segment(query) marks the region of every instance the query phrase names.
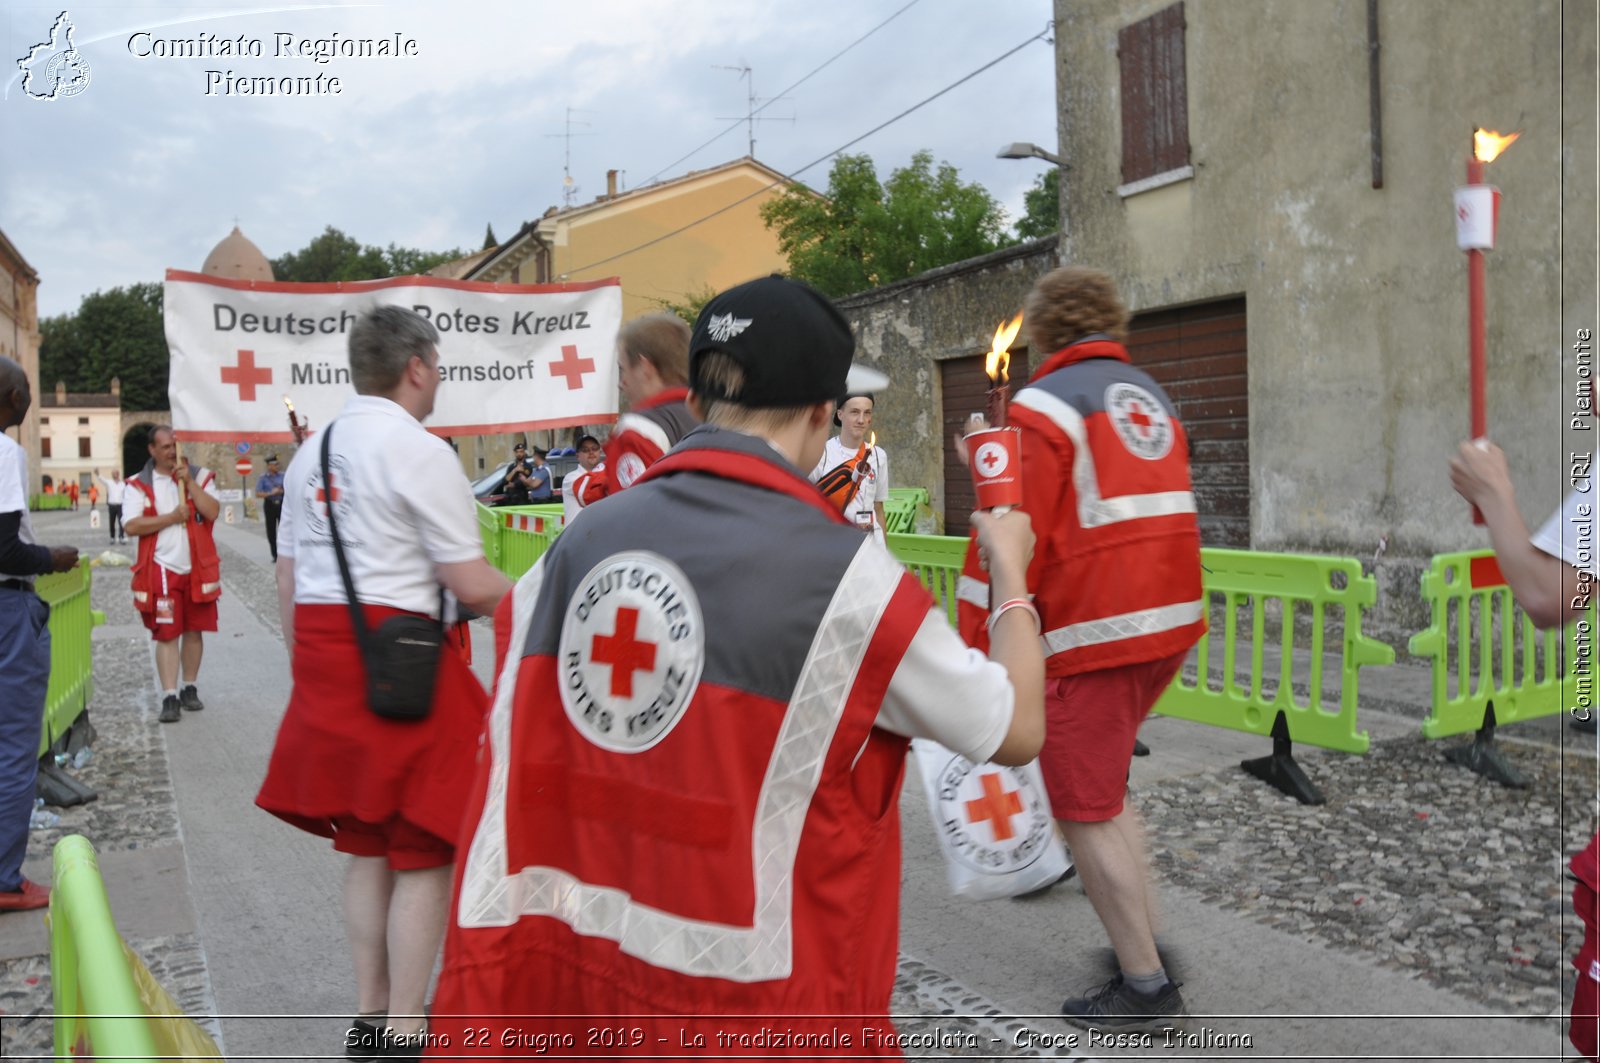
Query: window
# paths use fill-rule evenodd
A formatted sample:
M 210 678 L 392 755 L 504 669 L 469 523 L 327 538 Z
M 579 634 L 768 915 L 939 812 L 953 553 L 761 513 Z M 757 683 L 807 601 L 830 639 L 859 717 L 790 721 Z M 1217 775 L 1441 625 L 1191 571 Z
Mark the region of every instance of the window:
M 87 426 L 89 423 L 89 418 L 85 416 L 79 416 L 77 422 L 79 426 Z
M 78 439 L 78 456 L 81 458 L 88 458 L 92 456 L 91 443 L 91 438 L 86 436 L 80 436 Z
M 1121 77 L 1123 180 L 1127 184 L 1186 168 L 1190 163 L 1187 118 L 1184 6 L 1181 1 L 1119 31 L 1118 51 Z
M 40 454 L 41 458 L 52 458 L 51 445 L 52 440 L 48 436 L 40 438 Z
M 48 426 L 50 422 L 48 417 L 44 417 L 40 417 L 40 422 L 41 426 Z

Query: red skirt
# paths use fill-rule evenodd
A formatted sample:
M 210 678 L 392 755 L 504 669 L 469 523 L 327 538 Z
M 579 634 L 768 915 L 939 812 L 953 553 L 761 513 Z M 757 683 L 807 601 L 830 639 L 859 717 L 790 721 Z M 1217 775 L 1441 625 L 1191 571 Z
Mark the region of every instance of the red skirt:
M 454 846 L 459 834 L 489 701 L 485 692 L 460 655 L 447 649 L 440 655 L 432 712 L 424 721 L 393 722 L 373 714 L 366 706 L 364 665 L 356 648 L 347 605 L 296 605 L 292 694 L 255 804 L 298 828 L 326 837 L 334 837 L 333 817 L 350 817 L 374 825 L 390 824 L 397 818 Z M 372 627 L 401 611 L 368 605 L 363 612 Z

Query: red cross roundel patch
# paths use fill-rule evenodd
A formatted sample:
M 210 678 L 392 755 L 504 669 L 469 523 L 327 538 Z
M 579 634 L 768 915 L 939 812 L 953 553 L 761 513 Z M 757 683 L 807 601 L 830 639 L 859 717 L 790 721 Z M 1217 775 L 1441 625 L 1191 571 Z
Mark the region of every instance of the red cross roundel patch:
M 584 576 L 568 604 L 559 644 L 560 695 L 569 720 L 590 742 L 613 752 L 638 754 L 658 744 L 680 721 L 699 682 L 705 658 L 704 623 L 699 603 L 685 574 L 668 559 L 646 551 L 626 551 L 610 556 Z
M 1175 434 L 1171 420 L 1162 404 L 1147 390 L 1134 384 L 1124 382 L 1111 385 L 1105 393 L 1104 404 L 1106 412 L 1126 449 L 1139 458 L 1153 461 L 1164 457 L 1171 451 Z
M 1030 866 L 1043 855 L 1054 838 L 1054 822 L 1045 796 L 1027 773 L 1003 770 L 991 764 L 977 765 L 953 752 L 938 777 L 939 819 L 947 848 L 954 858 L 976 870 L 988 873 L 1014 871 Z

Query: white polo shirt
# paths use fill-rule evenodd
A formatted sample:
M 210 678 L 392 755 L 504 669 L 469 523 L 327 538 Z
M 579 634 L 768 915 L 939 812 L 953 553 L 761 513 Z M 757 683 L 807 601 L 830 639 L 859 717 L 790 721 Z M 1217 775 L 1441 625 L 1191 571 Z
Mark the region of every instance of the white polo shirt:
M 125 500 L 129 508 L 124 514 L 125 520 L 146 516 L 156 516 L 172 512 L 181 503 L 177 479 L 152 469 L 155 504 L 151 507 L 150 499 L 139 486 L 131 486 L 126 489 Z M 170 572 L 181 575 L 190 573 L 191 568 L 190 547 L 186 528 L 182 523 L 163 527 L 157 534 L 154 558 L 156 563 Z M 213 498 L 219 498 L 214 473 L 192 465 L 190 470 L 203 480 L 202 489 Z
M 105 503 L 110 506 L 121 506 L 125 501 L 126 481 L 106 478 L 98 478 L 102 486 Z
M 20 512 L 19 539 L 24 544 L 36 545 L 31 524 L 26 487 L 28 481 L 26 452 L 16 441 L 0 431 L 0 513 Z M 34 574 L 17 574 L 0 572 L 0 579 L 21 579 L 31 582 L 35 579 Z
M 591 477 L 598 477 L 603 480 L 607 475 L 605 462 L 601 461 L 593 470 L 584 471 L 581 467 L 568 474 L 563 481 L 563 523 L 570 523 L 584 507 L 579 496 L 586 486 Z
M 888 501 L 889 483 L 888 458 L 882 447 L 871 447 L 867 457 L 868 470 L 862 477 L 858 490 L 843 512 L 847 521 L 856 525 L 864 516 L 876 525 L 875 504 Z M 828 472 L 854 457 L 860 448 L 847 448 L 837 436 L 826 440 L 823 456 L 808 477 L 813 483 L 817 482 Z
M 349 399 L 335 422 L 323 431 L 332 431 L 330 462 L 333 484 L 331 492 L 325 488 L 321 468 L 321 434 L 301 446 L 285 473 L 283 510 L 278 534 L 279 556 L 295 560 L 295 602 L 307 604 L 343 604 L 347 601 L 326 515 L 330 495 L 359 600 L 437 617 L 440 593 L 435 566 L 481 559 L 483 553 L 470 486 L 450 445 L 427 432 L 404 408 L 386 398 L 357 395 Z

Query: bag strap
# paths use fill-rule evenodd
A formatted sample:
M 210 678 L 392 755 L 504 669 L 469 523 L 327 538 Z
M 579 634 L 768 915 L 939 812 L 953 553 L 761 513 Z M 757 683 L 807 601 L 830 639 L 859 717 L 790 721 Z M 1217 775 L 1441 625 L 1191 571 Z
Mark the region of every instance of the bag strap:
M 368 636 L 368 630 L 363 612 L 359 604 L 336 521 L 330 462 L 330 443 L 332 422 L 330 422 L 323 430 L 320 451 L 320 463 L 327 500 L 328 520 L 336 558 L 344 586 L 358 644 L 364 650 Z M 445 590 L 440 586 L 438 625 L 444 630 Z
M 332 483 L 330 463 L 330 443 L 332 422 L 323 429 L 320 451 L 320 463 L 327 502 L 328 519 L 336 557 L 343 583 L 358 645 L 364 654 L 368 633 L 364 615 L 358 601 L 336 521 L 335 510 L 335 496 Z

